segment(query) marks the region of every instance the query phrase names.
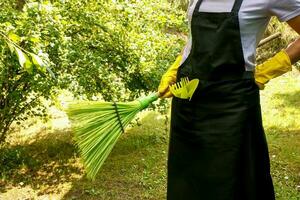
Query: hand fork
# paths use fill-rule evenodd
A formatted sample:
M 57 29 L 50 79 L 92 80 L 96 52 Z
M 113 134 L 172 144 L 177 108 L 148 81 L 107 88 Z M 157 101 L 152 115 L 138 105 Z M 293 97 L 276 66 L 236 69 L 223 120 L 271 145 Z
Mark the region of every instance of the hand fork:
M 187 93 L 186 86 L 188 82 L 188 78 L 187 77 L 185 78 L 181 78 L 181 81 L 173 84 L 169 86 L 171 91 L 172 92 L 174 96 L 181 98 L 188 98 L 187 95 Z
M 174 96 L 179 97 L 177 98 L 187 99 L 191 100 L 192 96 L 196 89 L 198 85 L 199 81 L 199 79 L 194 79 L 190 81 L 189 82 L 188 77 L 184 77 L 186 78 L 181 78 L 181 81 L 170 86 L 169 85 L 171 92 L 172 92 Z

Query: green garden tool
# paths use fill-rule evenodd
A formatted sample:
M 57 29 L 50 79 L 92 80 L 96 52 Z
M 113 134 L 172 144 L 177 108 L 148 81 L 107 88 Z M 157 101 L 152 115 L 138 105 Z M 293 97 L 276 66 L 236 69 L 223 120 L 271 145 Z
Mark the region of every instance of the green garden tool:
M 157 92 L 130 102 L 110 102 L 88 101 L 78 101 L 72 102 L 66 110 L 69 118 L 72 123 L 72 127 L 75 137 L 75 141 L 79 148 L 80 153 L 87 173 L 87 177 L 93 180 L 96 176 L 101 167 L 113 148 L 121 134 L 125 132 L 125 129 L 129 122 L 133 120 L 137 113 L 146 108 L 154 101 L 155 101 L 159 98 L 160 94 Z M 177 85 L 181 87 L 184 85 L 185 89 L 179 89 L 179 87 L 175 89 L 176 95 L 180 95 L 185 98 L 191 98 L 196 86 L 199 83 L 193 80 L 189 82 L 188 79 L 184 79 Z M 181 93 L 177 92 L 181 90 Z
M 96 175 L 116 143 L 121 134 L 125 132 L 125 128 L 133 119 L 138 112 L 148 107 L 150 103 L 151 103 L 159 98 L 159 93 L 157 92 L 131 102 L 108 102 L 90 101 L 72 102 L 69 106 L 66 111 L 71 122 L 75 137 L 75 141 L 79 148 L 82 159 L 87 173 L 87 177 L 91 179 L 95 179 Z

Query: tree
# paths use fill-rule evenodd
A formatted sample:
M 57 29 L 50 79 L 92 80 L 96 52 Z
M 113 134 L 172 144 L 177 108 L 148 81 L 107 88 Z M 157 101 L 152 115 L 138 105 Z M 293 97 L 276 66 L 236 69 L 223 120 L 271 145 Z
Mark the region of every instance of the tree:
M 12 6 L 7 5 L 1 12 L 1 19 L 6 22 L 0 24 L 1 29 L 0 36 L 0 50 L 1 54 L 0 61 L 0 124 L 0 142 L 4 141 L 10 126 L 15 121 L 19 122 L 27 119 L 28 116 L 45 116 L 45 109 L 41 105 L 41 97 L 47 98 L 51 95 L 50 90 L 54 83 L 53 77 L 54 75 L 48 65 L 48 60 L 42 52 L 40 45 L 38 43 L 38 38 L 34 36 L 25 34 L 31 27 L 25 27 L 26 23 L 23 23 L 24 18 L 28 16 L 21 14 L 19 18 L 12 23 L 8 22 L 8 18 L 13 18 L 16 12 Z M 50 75 L 46 74 L 47 68 Z M 30 49 L 33 51 L 28 51 L 25 49 Z M 20 37 L 17 33 L 24 36 Z M 19 24 L 19 28 L 15 27 Z M 39 52 L 40 56 L 36 54 Z
M 43 99 L 50 100 L 56 95 L 56 91 L 60 89 L 68 89 L 77 97 L 89 99 L 96 98 L 108 101 L 115 100 L 132 100 L 143 93 L 156 90 L 162 74 L 180 51 L 184 44 L 182 33 L 186 32 L 185 12 L 173 9 L 167 1 L 139 1 L 111 3 L 107 1 L 86 1 L 76 0 L 54 1 L 53 2 L 28 0 L 24 6 L 21 1 L 11 0 L 0 4 L 0 28 L 1 32 L 0 41 L 0 86 L 1 90 L 0 97 L 0 142 L 4 141 L 7 132 L 12 122 L 20 122 L 31 116 L 46 116 L 46 110 L 42 103 Z

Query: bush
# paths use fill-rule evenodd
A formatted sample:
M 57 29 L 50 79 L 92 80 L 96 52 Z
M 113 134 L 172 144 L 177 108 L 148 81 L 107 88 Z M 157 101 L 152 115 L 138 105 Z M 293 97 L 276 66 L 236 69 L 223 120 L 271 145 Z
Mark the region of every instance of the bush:
M 57 94 L 58 89 L 67 89 L 73 92 L 75 96 L 87 99 L 101 98 L 107 101 L 117 100 L 122 101 L 131 100 L 144 93 L 156 90 L 161 76 L 180 51 L 184 44 L 184 40 L 181 35 L 186 32 L 185 12 L 179 9 L 165 1 L 158 0 L 130 1 L 120 1 L 110 2 L 102 0 L 98 1 L 65 0 L 55 1 L 27 1 L 23 8 L 16 9 L 15 1 L 11 0 L 0 3 L 0 55 L 1 59 L 0 66 L 0 142 L 4 141 L 7 132 L 12 122 L 21 122 L 31 116 L 46 116 L 46 110 L 42 103 L 43 99 L 50 100 Z

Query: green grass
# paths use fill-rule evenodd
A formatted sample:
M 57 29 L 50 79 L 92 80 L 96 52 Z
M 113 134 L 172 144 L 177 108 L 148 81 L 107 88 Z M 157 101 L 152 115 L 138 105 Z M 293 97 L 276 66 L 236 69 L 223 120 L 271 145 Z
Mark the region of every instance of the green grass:
M 300 79 L 299 72 L 293 70 L 293 72 L 279 78 L 273 80 L 261 94 L 262 99 L 263 121 L 269 144 L 269 149 L 271 161 L 271 169 L 278 200 L 300 200 L 300 121 Z
M 0 150 L 0 199 L 6 200 L 17 199 L 76 199 L 114 200 L 135 199 L 164 200 L 166 193 L 166 166 L 168 146 L 169 119 L 154 112 L 142 112 L 137 125 L 129 128 L 125 134 L 121 136 L 115 147 L 103 166 L 94 182 L 89 181 L 85 176 L 83 166 L 79 158 L 78 149 L 73 145 L 72 134 L 64 120 L 64 116 L 58 116 L 47 124 L 38 124 L 25 130 L 15 130 L 9 139 L 11 145 L 4 145 Z M 271 169 L 277 196 L 277 200 L 294 200 L 299 199 L 300 183 L 300 100 L 300 77 L 299 72 L 293 72 L 271 81 L 261 94 L 264 125 L 268 141 L 271 160 Z M 61 119 L 63 123 L 59 124 Z

